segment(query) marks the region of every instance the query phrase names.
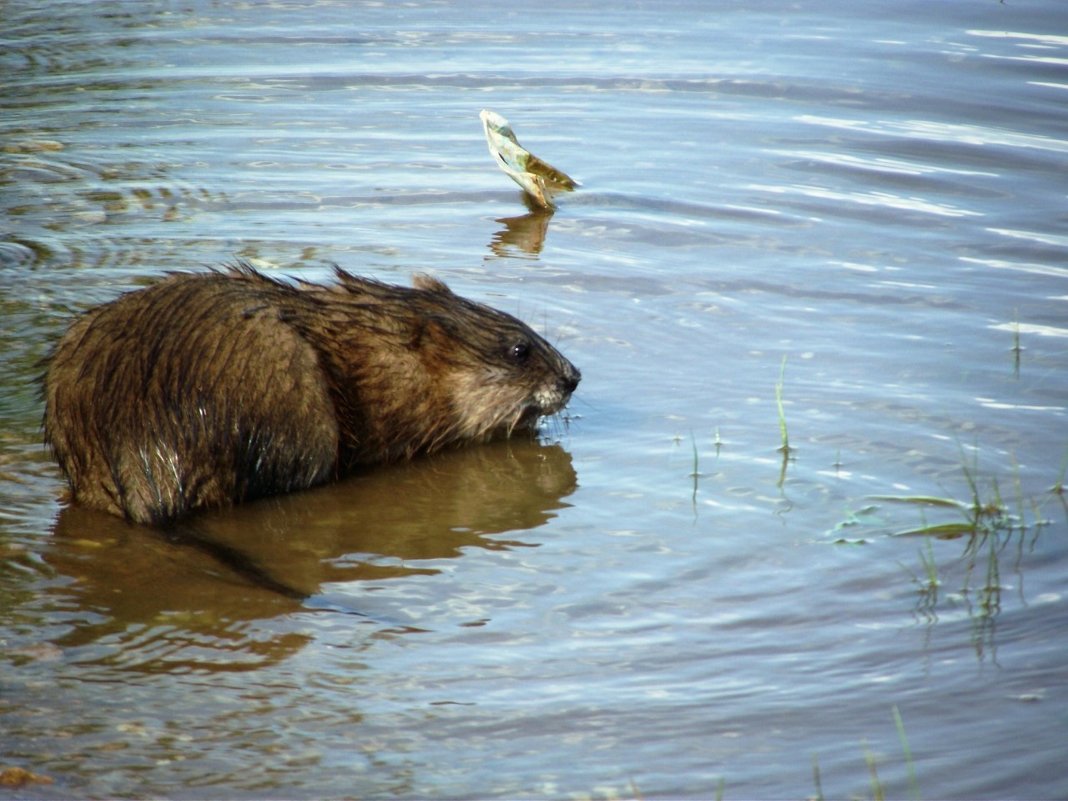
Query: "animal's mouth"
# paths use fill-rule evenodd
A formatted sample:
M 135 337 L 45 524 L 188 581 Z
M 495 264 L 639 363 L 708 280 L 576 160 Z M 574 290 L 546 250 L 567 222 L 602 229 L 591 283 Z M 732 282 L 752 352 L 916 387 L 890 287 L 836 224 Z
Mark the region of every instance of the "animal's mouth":
M 540 419 L 558 414 L 565 408 L 578 384 L 581 377 L 577 370 L 573 370 L 557 380 L 548 382 L 520 399 L 516 405 L 502 417 L 498 418 L 494 427 L 497 434 L 502 434 L 506 436 L 525 431 L 533 433 L 537 431 Z
M 510 428 L 511 431 L 535 431 L 541 418 L 558 413 L 565 405 L 566 399 L 558 400 L 548 404 L 544 403 L 538 399 L 534 398 L 529 401 L 519 412 Z
M 524 407 L 516 419 L 513 430 L 535 430 L 538 421 L 541 417 L 555 412 L 546 412 L 539 404 L 531 403 Z
M 561 381 L 558 385 L 542 390 L 535 394 L 528 405 L 528 410 L 539 416 L 549 416 L 557 413 L 564 409 L 578 384 L 579 378 L 575 376 Z
M 528 428 L 534 430 L 540 418 L 555 415 L 564 409 L 570 399 L 576 380 L 566 387 L 537 393 L 526 404 L 516 419 L 514 429 Z

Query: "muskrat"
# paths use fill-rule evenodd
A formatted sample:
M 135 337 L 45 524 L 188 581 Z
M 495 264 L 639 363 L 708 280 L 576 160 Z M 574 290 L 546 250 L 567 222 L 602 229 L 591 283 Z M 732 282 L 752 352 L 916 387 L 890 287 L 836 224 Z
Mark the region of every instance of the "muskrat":
M 456 443 L 479 442 L 534 429 L 539 418 L 560 412 L 581 380 L 580 371 L 531 328 L 510 315 L 455 295 L 441 280 L 417 274 L 412 289 L 357 277 L 338 268 L 332 285 L 275 280 L 244 264 L 200 273 L 178 273 L 84 313 L 71 324 L 48 359 L 44 380 L 44 435 L 69 483 L 72 500 L 140 523 L 165 524 L 195 510 L 312 487 L 364 465 L 407 458 Z

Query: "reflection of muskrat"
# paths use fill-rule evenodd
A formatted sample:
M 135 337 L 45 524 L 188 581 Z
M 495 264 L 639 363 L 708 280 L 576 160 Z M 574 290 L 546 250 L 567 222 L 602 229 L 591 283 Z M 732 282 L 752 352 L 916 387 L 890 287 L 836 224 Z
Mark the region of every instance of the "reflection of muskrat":
M 143 523 L 165 523 L 193 510 L 310 487 L 360 465 L 404 458 L 459 442 L 479 441 L 534 428 L 539 417 L 561 411 L 581 378 L 578 370 L 535 332 L 512 316 L 456 296 L 440 281 L 417 275 L 413 289 L 358 278 L 337 269 L 337 285 L 286 284 L 240 265 L 225 272 L 172 275 L 148 289 L 129 293 L 78 318 L 58 343 L 45 374 L 45 435 L 70 483 L 74 500 Z

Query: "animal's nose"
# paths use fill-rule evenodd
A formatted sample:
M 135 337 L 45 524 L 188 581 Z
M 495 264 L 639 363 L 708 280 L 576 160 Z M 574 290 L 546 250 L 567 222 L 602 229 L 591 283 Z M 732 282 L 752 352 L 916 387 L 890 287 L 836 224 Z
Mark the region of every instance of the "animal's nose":
M 576 368 L 572 367 L 569 373 L 561 379 L 560 384 L 562 391 L 569 395 L 576 389 L 581 379 L 581 372 Z

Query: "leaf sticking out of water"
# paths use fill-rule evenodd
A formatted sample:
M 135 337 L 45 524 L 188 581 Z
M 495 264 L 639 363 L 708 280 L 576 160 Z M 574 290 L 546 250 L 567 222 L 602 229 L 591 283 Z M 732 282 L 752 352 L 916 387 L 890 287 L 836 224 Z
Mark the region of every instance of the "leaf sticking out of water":
M 554 209 L 553 197 L 556 193 L 573 191 L 579 185 L 574 179 L 523 148 L 519 143 L 508 121 L 502 116 L 485 108 L 480 114 L 489 150 L 496 164 L 510 177 L 540 206 L 546 209 Z

